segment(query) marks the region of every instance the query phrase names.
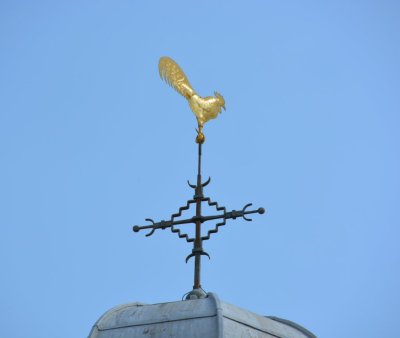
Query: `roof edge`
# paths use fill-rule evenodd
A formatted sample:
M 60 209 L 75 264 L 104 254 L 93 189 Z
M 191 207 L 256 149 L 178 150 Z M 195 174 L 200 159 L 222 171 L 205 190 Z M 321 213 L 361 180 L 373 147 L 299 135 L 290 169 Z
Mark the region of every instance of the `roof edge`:
M 219 298 L 215 293 L 210 292 L 206 294 L 209 297 L 214 301 L 216 310 L 217 324 L 217 330 L 218 338 L 223 338 L 223 312 L 220 299 Z
M 274 316 L 264 316 L 266 317 L 273 320 L 287 325 L 292 327 L 296 329 L 305 335 L 310 338 L 318 338 L 313 333 L 302 326 L 290 320 L 285 319 Z

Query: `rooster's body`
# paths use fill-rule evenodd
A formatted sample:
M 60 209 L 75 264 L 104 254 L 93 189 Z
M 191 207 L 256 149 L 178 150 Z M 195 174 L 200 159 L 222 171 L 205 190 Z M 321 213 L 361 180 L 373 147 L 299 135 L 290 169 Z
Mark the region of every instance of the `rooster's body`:
M 202 132 L 203 127 L 206 122 L 217 117 L 223 107 L 225 110 L 225 100 L 219 93 L 215 92 L 215 96 L 207 97 L 202 97 L 197 94 L 191 86 L 185 74 L 175 61 L 168 57 L 161 57 L 159 63 L 159 71 L 161 78 L 162 78 L 188 100 L 189 106 L 197 118 L 198 126 L 198 136 L 196 140 L 199 144 L 204 142 L 204 136 Z

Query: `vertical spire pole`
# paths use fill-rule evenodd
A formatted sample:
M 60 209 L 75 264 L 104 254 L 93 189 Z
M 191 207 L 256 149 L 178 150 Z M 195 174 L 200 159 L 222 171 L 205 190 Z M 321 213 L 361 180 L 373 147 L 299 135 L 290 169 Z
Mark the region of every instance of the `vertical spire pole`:
M 201 204 L 203 196 L 202 182 L 201 173 L 201 163 L 202 147 L 202 143 L 198 143 L 198 166 L 197 185 L 195 194 L 196 208 L 196 217 L 197 218 L 195 225 L 196 225 L 195 232 L 195 238 L 193 252 L 195 254 L 194 277 L 194 283 L 193 290 L 201 288 L 200 278 L 201 266 L 201 252 L 203 251 L 202 247 L 201 232 L 201 222 L 199 218 L 201 217 Z

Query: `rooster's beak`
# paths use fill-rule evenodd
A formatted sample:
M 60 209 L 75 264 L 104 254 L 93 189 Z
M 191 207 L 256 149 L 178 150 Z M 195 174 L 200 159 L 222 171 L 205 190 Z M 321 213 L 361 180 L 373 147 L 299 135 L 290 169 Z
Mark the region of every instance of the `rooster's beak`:
M 222 107 L 226 112 L 226 108 L 225 105 L 223 106 Z

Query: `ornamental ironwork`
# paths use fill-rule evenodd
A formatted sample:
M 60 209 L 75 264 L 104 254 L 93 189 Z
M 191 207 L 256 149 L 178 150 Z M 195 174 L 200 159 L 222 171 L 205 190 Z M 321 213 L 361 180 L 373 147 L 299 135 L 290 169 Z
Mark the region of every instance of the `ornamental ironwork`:
M 145 235 L 148 237 L 154 234 L 156 230 L 161 230 L 169 229 L 188 242 L 193 244 L 192 252 L 185 258 L 187 263 L 189 259 L 194 258 L 194 279 L 193 290 L 189 292 L 186 298 L 189 299 L 206 297 L 206 293 L 202 289 L 200 280 L 201 274 L 201 256 L 211 257 L 203 248 L 203 242 L 209 240 L 213 234 L 217 234 L 221 226 L 225 226 L 228 219 L 233 219 L 242 218 L 247 221 L 251 221 L 250 214 L 262 214 L 266 211 L 261 207 L 257 209 L 248 209 L 253 205 L 250 203 L 245 205 L 242 209 L 227 211 L 226 207 L 220 205 L 204 195 L 204 189 L 211 181 L 210 177 L 204 182 L 202 182 L 201 166 L 202 154 L 202 146 L 205 141 L 205 137 L 202 131 L 205 122 L 216 117 L 221 110 L 221 108 L 225 108 L 225 102 L 221 94 L 216 93 L 216 98 L 210 97 L 202 98 L 197 95 L 191 87 L 185 75 L 179 66 L 172 59 L 165 57 L 161 57 L 159 64 L 159 68 L 160 76 L 166 80 L 171 86 L 188 99 L 189 104 L 197 118 L 198 124 L 196 142 L 198 145 L 198 157 L 197 180 L 196 184 L 191 184 L 188 180 L 188 184 L 194 191 L 193 198 L 187 201 L 185 205 L 179 208 L 177 213 L 172 214 L 168 220 L 163 220 L 156 222 L 150 218 L 145 219 L 151 224 L 141 226 L 137 225 L 133 226 L 133 232 L 139 232 L 145 230 L 149 232 Z M 215 207 L 217 213 L 214 215 L 202 215 L 202 204 L 206 204 L 211 207 Z M 202 227 L 203 223 L 214 220 L 218 221 L 212 229 L 208 230 L 206 234 L 202 234 Z M 195 236 L 191 236 L 179 226 L 193 224 L 195 224 Z M 195 207 L 195 215 L 190 218 L 180 219 L 184 211 L 189 210 L 193 204 Z

